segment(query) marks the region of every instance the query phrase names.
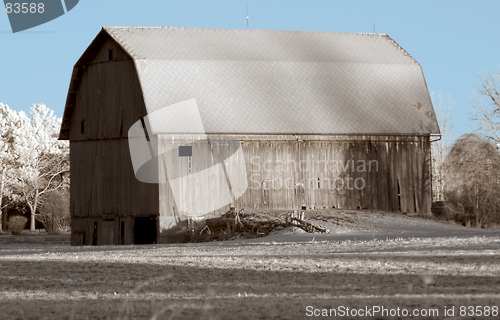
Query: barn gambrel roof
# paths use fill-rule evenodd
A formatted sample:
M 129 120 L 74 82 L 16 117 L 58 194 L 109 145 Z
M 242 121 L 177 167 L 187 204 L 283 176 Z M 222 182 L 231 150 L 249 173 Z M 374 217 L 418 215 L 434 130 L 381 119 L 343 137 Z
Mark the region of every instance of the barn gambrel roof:
M 101 32 L 109 35 L 134 59 L 148 114 L 167 106 L 195 97 L 207 133 L 280 134 L 404 134 L 417 135 L 440 134 L 426 83 L 420 65 L 390 37 L 384 34 L 369 34 L 260 30 L 241 30 L 129 27 L 105 27 Z

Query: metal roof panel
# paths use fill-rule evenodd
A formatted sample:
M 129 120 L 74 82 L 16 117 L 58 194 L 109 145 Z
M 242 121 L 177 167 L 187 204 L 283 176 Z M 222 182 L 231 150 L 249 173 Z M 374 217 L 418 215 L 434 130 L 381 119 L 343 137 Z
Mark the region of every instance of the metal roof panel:
M 195 98 L 207 133 L 304 134 L 434 134 L 439 132 L 428 90 L 420 65 L 387 35 L 289 31 L 155 28 L 106 27 L 105 31 L 115 39 L 134 59 L 149 114 L 164 107 Z

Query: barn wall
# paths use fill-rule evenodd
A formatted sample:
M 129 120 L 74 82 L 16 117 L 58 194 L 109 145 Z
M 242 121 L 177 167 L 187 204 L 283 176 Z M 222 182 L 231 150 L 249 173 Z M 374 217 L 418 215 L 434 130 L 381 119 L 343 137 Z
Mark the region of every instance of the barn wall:
M 72 186 L 71 191 L 71 210 L 73 215 L 79 217 L 96 217 L 105 215 L 126 216 L 158 213 L 158 185 L 140 182 L 135 177 L 132 167 L 128 146 L 128 140 L 122 139 L 115 140 L 81 141 L 71 143 L 70 148 Z
M 309 137 L 305 136 L 287 141 L 276 139 L 244 139 L 242 144 L 247 164 L 247 171 L 249 182 L 249 189 L 237 202 L 237 207 L 260 209 L 296 209 L 304 206 L 308 208 L 331 208 L 354 209 L 360 207 L 370 209 L 409 212 L 430 212 L 430 146 L 429 137 L 377 136 L 322 136 Z
M 99 219 L 99 233 L 101 228 L 115 226 L 113 232 L 116 237 L 119 233 L 119 220 L 145 216 L 155 216 L 159 215 L 158 185 L 143 183 L 136 179 L 132 167 L 128 145 L 128 140 L 124 139 L 110 140 L 71 141 L 70 145 L 71 171 L 71 200 L 72 230 L 78 232 L 86 232 L 88 237 L 93 231 L 93 222 Z M 75 223 L 83 218 L 88 219 L 83 225 Z M 133 230 L 133 226 L 127 222 L 127 230 Z M 103 239 L 104 235 L 100 235 L 98 239 Z M 115 224 L 109 224 L 112 219 Z M 126 234 L 127 239 L 131 236 Z M 109 220 L 105 224 L 104 220 Z
M 244 194 L 235 201 L 235 208 L 256 209 L 273 209 L 288 210 L 306 208 L 378 209 L 392 211 L 429 213 L 431 204 L 430 167 L 430 136 L 302 136 L 284 135 L 280 136 L 236 135 L 234 137 L 240 140 L 245 161 L 248 188 Z M 221 197 L 224 179 L 206 175 L 180 182 L 182 186 L 167 183 L 160 185 L 160 215 L 165 217 L 163 221 L 172 221 L 167 218 L 181 215 L 186 206 L 177 206 L 175 192 L 181 193 L 181 202 L 195 203 L 199 208 L 211 207 L 214 201 Z M 189 174 L 188 161 L 191 161 L 191 171 L 195 172 L 215 164 L 213 153 L 222 152 L 231 155 L 230 145 L 216 140 L 211 142 L 212 154 L 207 149 L 202 140 L 197 140 L 191 136 L 160 136 L 159 153 L 168 154 L 178 171 L 177 176 Z M 191 158 L 179 157 L 170 151 L 182 145 L 193 145 L 193 154 Z M 191 190 L 197 190 L 196 185 L 207 185 L 208 192 L 195 194 Z M 236 166 L 230 164 L 227 168 L 230 176 Z M 213 212 L 228 210 L 231 203 Z
M 135 178 L 130 157 L 128 139 L 128 130 L 132 124 L 147 114 L 140 85 L 133 60 L 113 41 L 104 34 L 94 42 L 76 65 L 65 113 L 68 122 L 62 125 L 67 128 L 70 142 L 71 174 L 71 208 L 73 233 L 72 244 L 83 243 L 83 232 L 86 236 L 86 244 L 92 244 L 92 236 L 95 221 L 98 226 L 98 244 L 117 244 L 122 221 L 126 224 L 126 243 L 133 243 L 134 217 L 158 215 L 158 185 L 142 183 Z
M 228 182 L 222 166 L 217 166 L 219 159 L 227 159 L 237 149 L 225 138 L 218 140 L 213 136 L 209 142 L 204 136 L 186 135 L 173 137 L 165 135 L 159 137 L 159 146 L 158 153 L 160 154 L 159 169 L 160 180 L 159 189 L 160 215 L 160 225 L 162 229 L 167 229 L 175 224 L 173 217 L 182 220 L 203 215 L 204 213 L 217 211 L 222 207 L 228 209 L 234 202 L 228 187 Z M 229 173 L 235 173 L 232 181 L 235 188 L 241 181 L 246 182 L 247 178 L 244 171 L 245 164 L 242 152 L 239 161 L 244 170 L 237 170 L 238 163 L 229 163 Z M 192 146 L 192 157 L 179 157 L 178 146 Z

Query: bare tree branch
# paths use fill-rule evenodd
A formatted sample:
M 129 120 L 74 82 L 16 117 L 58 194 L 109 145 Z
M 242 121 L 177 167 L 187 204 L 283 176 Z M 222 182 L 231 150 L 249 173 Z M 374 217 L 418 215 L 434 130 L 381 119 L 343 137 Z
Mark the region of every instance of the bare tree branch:
M 477 123 L 477 129 L 481 135 L 493 141 L 497 144 L 500 143 L 500 73 L 488 73 L 481 76 L 479 85 L 474 96 L 472 104 L 473 110 L 471 117 L 471 119 Z

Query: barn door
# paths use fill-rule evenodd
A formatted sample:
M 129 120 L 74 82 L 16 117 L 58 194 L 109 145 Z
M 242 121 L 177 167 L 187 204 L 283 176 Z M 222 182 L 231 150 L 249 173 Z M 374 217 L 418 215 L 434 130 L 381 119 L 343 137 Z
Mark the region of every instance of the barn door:
M 103 221 L 102 228 L 102 245 L 112 245 L 116 244 L 115 241 L 115 231 L 114 233 L 115 225 L 115 220 L 113 219 L 111 220 L 107 220 Z

